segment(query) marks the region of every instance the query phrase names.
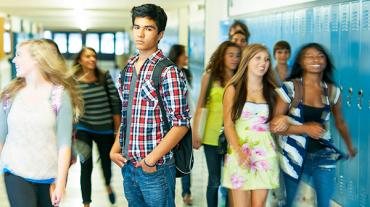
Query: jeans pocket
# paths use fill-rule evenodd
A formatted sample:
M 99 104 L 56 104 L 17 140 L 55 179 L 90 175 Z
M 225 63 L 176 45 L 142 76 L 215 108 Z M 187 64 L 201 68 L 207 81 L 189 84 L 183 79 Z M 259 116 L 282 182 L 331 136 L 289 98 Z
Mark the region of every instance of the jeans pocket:
M 154 176 L 158 174 L 160 173 L 158 172 L 162 169 L 158 168 L 158 165 L 156 171 L 152 172 L 145 172 L 141 166 L 140 169 L 142 171 L 143 175 L 150 176 Z

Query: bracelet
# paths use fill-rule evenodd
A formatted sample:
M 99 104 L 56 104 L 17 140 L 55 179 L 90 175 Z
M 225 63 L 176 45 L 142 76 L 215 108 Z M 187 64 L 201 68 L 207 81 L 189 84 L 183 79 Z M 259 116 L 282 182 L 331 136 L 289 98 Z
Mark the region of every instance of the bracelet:
M 144 163 L 147 167 L 155 167 L 156 165 L 156 163 L 152 165 L 150 165 L 145 161 L 147 160 L 143 159 Z

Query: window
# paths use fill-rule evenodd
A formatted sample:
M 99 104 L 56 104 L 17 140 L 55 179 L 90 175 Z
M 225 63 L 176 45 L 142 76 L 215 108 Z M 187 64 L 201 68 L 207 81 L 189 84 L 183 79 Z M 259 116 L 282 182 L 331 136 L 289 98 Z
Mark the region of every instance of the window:
M 68 52 L 71 53 L 77 53 L 81 50 L 82 46 L 82 37 L 81 33 L 70 33 L 68 39 Z
M 61 53 L 66 53 L 67 51 L 67 35 L 64 33 L 55 33 L 54 36 L 54 40 L 58 46 Z
M 123 44 L 125 44 L 124 33 L 122 32 L 117 32 L 116 34 L 115 49 L 116 47 L 115 53 L 116 55 L 120 55 L 124 54 L 125 49 L 125 45 Z
M 11 51 L 11 39 L 10 34 L 9 32 L 5 32 L 3 35 L 4 41 L 4 47 L 3 45 L 4 49 L 5 54 L 6 53 L 10 53 Z
M 100 50 L 99 49 L 99 35 L 96 33 L 88 33 L 90 34 L 86 34 L 86 46 L 89 47 L 93 48 L 98 54 Z
M 101 53 L 108 54 L 114 54 L 115 50 L 114 45 L 114 34 L 112 33 L 103 33 L 101 36 Z
M 47 30 L 43 32 L 43 38 L 48 39 L 52 39 L 52 35 L 51 31 Z

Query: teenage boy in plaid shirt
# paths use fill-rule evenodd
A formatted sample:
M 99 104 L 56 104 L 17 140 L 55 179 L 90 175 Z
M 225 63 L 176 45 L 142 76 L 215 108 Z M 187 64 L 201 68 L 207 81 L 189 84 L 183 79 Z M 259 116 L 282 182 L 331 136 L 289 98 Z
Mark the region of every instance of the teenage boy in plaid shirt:
M 158 44 L 163 36 L 167 20 L 166 14 L 162 8 L 153 4 L 145 4 L 132 9 L 132 31 L 134 41 L 139 53 L 129 60 L 124 72 L 119 79 L 119 90 L 122 102 L 122 122 L 121 127 L 110 154 L 111 159 L 122 169 L 125 196 L 130 206 L 151 206 L 155 207 L 170 206 L 175 206 L 175 176 L 176 172 L 173 155 L 171 149 L 183 138 L 190 126 L 190 119 L 186 95 L 187 97 L 186 79 L 180 70 L 173 65 L 163 69 L 161 76 L 160 92 L 167 114 L 168 119 L 172 127 L 169 131 L 165 131 L 157 96 L 152 79 L 153 68 L 161 59 L 165 58 L 162 51 L 158 49 Z

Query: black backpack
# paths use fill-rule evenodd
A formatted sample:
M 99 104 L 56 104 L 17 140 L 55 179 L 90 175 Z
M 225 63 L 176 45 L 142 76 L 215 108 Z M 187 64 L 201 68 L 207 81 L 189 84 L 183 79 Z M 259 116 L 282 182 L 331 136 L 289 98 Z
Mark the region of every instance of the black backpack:
M 176 147 L 172 150 L 174 154 L 176 169 L 176 177 L 182 177 L 190 173 L 193 167 L 194 161 L 192 143 L 192 132 L 191 127 L 180 141 Z M 152 74 L 152 78 L 156 92 L 163 119 L 166 129 L 169 131 L 171 127 L 168 121 L 166 111 L 164 107 L 163 101 L 159 90 L 160 84 L 160 80 L 163 69 L 170 66 L 175 64 L 167 58 L 163 58 L 156 64 Z

